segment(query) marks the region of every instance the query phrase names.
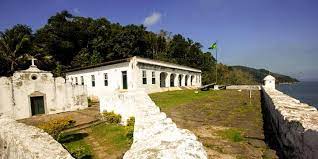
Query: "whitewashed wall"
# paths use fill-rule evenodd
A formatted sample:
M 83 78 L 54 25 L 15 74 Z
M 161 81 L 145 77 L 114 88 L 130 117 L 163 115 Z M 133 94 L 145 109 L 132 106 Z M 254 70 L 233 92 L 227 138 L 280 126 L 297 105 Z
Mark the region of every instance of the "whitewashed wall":
M 74 84 L 75 84 L 75 77 L 79 78 L 78 79 L 78 83 L 80 86 L 81 82 L 80 79 L 82 75 L 84 79 L 84 84 L 87 88 L 89 96 L 94 97 L 100 98 L 102 96 L 109 95 L 113 91 L 122 89 L 122 71 L 127 71 L 128 90 L 134 88 L 134 84 L 132 78 L 131 64 L 128 62 L 123 62 L 125 63 L 121 63 L 110 65 L 87 69 L 71 72 L 66 73 L 66 79 Z M 104 73 L 107 73 L 108 77 L 108 86 L 104 86 Z M 95 87 L 92 86 L 92 82 L 91 75 L 95 75 Z
M 187 81 L 189 87 L 201 87 L 201 72 L 195 69 L 182 66 L 155 61 L 136 57 L 134 57 L 128 62 L 126 62 L 109 65 L 86 69 L 70 72 L 66 73 L 66 79 L 74 84 L 77 82 L 75 80 L 77 76 L 79 86 L 81 83 L 81 75 L 84 79 L 84 85 L 86 85 L 88 90 L 88 95 L 91 97 L 96 97 L 100 100 L 102 96 L 111 96 L 113 91 L 118 91 L 122 90 L 122 71 L 127 71 L 128 85 L 128 90 L 141 89 L 145 89 L 147 93 L 159 92 L 169 90 L 180 90 L 179 85 L 178 77 L 181 73 L 182 77 L 182 85 L 180 86 L 185 86 L 185 78 L 187 74 L 189 77 Z M 166 88 L 160 88 L 160 72 L 167 72 L 166 83 Z M 175 80 L 175 84 L 174 88 L 171 88 L 170 83 L 170 76 L 172 73 L 176 74 Z M 146 70 L 147 84 L 143 84 L 142 75 L 142 70 Z M 139 67 L 141 62 L 147 62 L 148 65 L 154 65 L 151 67 L 143 68 Z M 108 73 L 108 86 L 104 86 L 104 73 Z M 95 75 L 95 87 L 92 87 L 92 83 L 91 75 Z M 152 74 L 153 70 L 155 73 L 155 84 L 152 84 Z M 191 86 L 191 76 L 193 76 L 193 81 Z M 167 68 L 172 67 L 174 68 Z
M 14 119 L 4 118 L 0 117 L 0 123 L 1 127 L 0 132 L 0 158 L 3 159 L 74 159 L 67 150 L 65 150 L 61 144 L 54 140 L 51 136 L 40 129 L 32 126 L 28 126 L 21 123 L 17 123 Z
M 12 77 L 4 77 L 0 78 L 0 113 L 4 115 L 9 116 L 15 119 L 20 119 L 30 117 L 32 116 L 31 107 L 30 96 L 43 96 L 44 102 L 45 114 L 51 114 L 60 112 L 69 111 L 86 108 L 88 106 L 87 101 L 86 86 L 75 86 L 69 83 L 65 83 L 65 79 L 61 77 L 55 79 L 52 74 L 48 72 L 37 70 L 37 72 L 25 71 L 15 72 Z M 32 76 L 36 76 L 36 79 L 32 79 Z

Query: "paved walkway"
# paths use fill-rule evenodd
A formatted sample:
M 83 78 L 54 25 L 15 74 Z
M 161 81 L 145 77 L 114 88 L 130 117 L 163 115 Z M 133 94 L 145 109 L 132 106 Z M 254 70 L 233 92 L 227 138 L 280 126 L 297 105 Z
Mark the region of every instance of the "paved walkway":
M 99 115 L 100 117 L 99 108 L 99 103 L 94 103 L 91 105 L 92 106 L 85 109 L 77 111 L 72 111 L 55 114 L 43 115 L 34 116 L 29 118 L 18 120 L 18 122 L 20 122 L 30 125 L 36 126 L 43 122 L 52 120 L 53 119 L 67 117 L 72 117 L 72 119 L 76 121 L 75 126 L 77 128 L 86 127 L 86 126 L 99 121 Z

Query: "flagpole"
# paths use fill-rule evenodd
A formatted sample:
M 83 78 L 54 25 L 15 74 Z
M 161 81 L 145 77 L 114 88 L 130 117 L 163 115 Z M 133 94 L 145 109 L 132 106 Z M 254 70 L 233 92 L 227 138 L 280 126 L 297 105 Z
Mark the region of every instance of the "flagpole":
M 217 83 L 217 49 L 218 51 L 217 40 L 216 43 L 216 67 L 215 65 L 216 69 L 216 85 Z

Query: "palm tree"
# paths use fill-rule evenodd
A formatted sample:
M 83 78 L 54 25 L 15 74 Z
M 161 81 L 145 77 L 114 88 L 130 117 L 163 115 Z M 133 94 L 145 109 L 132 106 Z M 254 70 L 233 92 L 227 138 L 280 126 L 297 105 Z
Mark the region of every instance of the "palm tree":
M 10 71 L 8 72 L 12 73 L 14 71 L 20 60 L 25 59 L 27 54 L 31 49 L 32 43 L 31 45 L 32 30 L 27 26 L 17 24 L 19 25 L 16 25 L 12 28 L 0 33 L 0 57 L 10 64 Z

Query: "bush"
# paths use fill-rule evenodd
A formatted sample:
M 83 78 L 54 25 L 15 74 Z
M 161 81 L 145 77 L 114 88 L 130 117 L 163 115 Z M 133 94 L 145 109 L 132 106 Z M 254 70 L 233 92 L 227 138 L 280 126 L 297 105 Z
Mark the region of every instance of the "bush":
M 131 140 L 133 139 L 134 127 L 135 122 L 135 118 L 133 117 L 131 117 L 127 120 L 126 133 L 127 131 L 126 136 L 127 137 Z
M 127 126 L 134 126 L 135 121 L 135 117 L 130 117 L 127 121 Z
M 69 117 L 59 118 L 52 119 L 46 122 L 42 123 L 37 126 L 41 129 L 42 129 L 49 134 L 55 139 L 58 140 L 58 138 L 61 132 L 66 129 L 74 126 L 76 121 L 73 120 L 72 117 L 68 116 Z
M 90 149 L 86 146 L 77 146 L 79 147 L 74 147 L 74 148 L 69 150 L 70 153 L 74 158 L 79 159 L 84 159 L 89 158 L 91 157 L 91 153 Z
M 113 112 L 103 112 L 102 115 L 102 119 L 108 123 L 115 123 L 117 124 L 121 122 L 121 115 L 117 114 L 116 114 Z
M 134 129 L 134 127 L 132 126 L 126 126 L 126 137 L 130 139 L 130 140 L 133 139 Z
M 91 107 L 92 106 L 92 102 L 91 98 L 87 98 L 88 103 L 88 107 Z

